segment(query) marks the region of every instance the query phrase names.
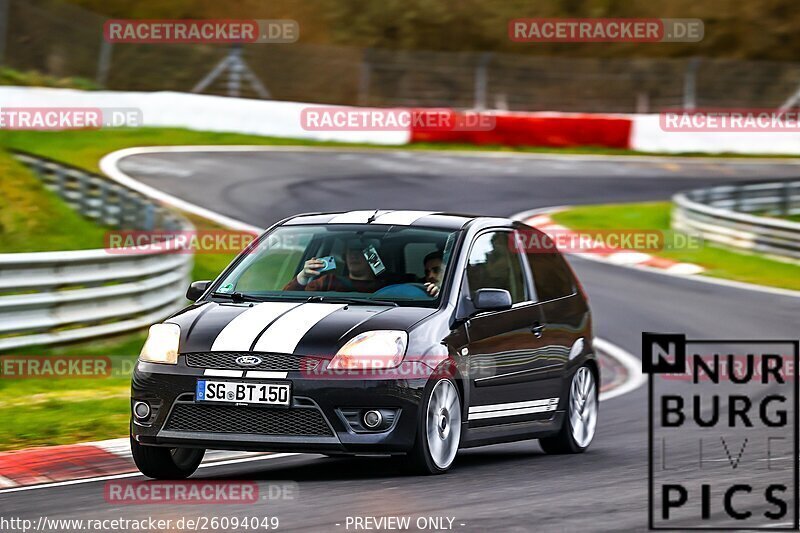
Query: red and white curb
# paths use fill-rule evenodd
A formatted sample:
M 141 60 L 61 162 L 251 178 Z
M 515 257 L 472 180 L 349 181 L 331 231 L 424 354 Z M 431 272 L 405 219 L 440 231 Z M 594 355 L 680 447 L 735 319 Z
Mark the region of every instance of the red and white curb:
M 600 251 L 592 251 L 590 244 L 586 252 L 570 252 L 579 256 L 624 266 L 641 267 L 663 270 L 672 274 L 685 275 L 692 275 L 702 273 L 704 268 L 695 264 L 676 261 L 633 250 L 620 249 L 614 252 L 609 252 L 604 248 Z M 546 212 L 540 212 L 528 218 L 524 218 L 525 223 L 538 229 L 551 237 L 569 235 L 577 237 L 580 233 L 558 224 L 552 220 L 551 214 L 564 210 L 564 208 L 555 208 Z
M 34 448 L 0 453 L 0 491 L 34 485 L 44 485 L 82 479 L 133 473 L 137 471 L 132 459 L 128 437 L 69 445 Z M 203 463 L 211 465 L 234 460 L 242 460 L 275 454 L 264 452 L 212 451 L 206 453 Z

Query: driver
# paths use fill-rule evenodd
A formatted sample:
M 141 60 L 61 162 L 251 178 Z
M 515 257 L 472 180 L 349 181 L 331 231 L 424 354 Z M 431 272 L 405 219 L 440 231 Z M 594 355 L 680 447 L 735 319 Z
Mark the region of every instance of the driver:
M 348 246 L 345 257 L 347 268 L 347 276 L 341 276 L 333 272 L 326 273 L 320 276 L 319 270 L 324 267 L 324 263 L 316 258 L 312 258 L 305 262 L 302 270 L 282 290 L 287 291 L 318 291 L 357 292 L 372 293 L 386 285 L 383 280 L 377 279 L 362 251 L 362 247 L 359 243 L 351 242 Z

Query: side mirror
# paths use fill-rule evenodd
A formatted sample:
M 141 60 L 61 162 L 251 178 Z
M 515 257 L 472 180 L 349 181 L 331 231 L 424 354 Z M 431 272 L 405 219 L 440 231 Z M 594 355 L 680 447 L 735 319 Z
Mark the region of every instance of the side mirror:
M 473 307 L 478 311 L 497 311 L 509 309 L 512 305 L 512 301 L 510 293 L 504 289 L 488 288 L 478 289 L 473 300 Z
M 196 281 L 191 284 L 186 293 L 186 298 L 192 302 L 196 301 L 201 297 L 211 284 L 211 281 Z

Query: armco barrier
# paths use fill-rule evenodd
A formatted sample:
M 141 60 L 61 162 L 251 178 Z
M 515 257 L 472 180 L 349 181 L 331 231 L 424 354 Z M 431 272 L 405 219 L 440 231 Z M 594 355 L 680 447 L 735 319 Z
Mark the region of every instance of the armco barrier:
M 104 249 L 90 250 L 0 254 L 0 352 L 25 346 L 42 345 L 92 338 L 145 327 L 170 315 L 185 303 L 184 294 L 189 282 L 193 259 L 191 253 L 168 252 L 165 246 L 158 250 L 145 250 L 135 254 L 113 254 Z M 97 220 L 108 221 L 108 216 L 116 214 L 118 225 L 138 229 L 175 229 L 175 223 L 182 229 L 191 229 L 189 222 L 170 214 L 143 197 L 127 192 L 116 194 L 116 209 L 105 215 L 108 206 L 96 204 L 96 188 L 80 186 L 68 189 L 70 201 L 84 213 L 95 212 Z M 71 176 L 78 184 L 103 179 L 56 163 L 27 156 L 18 156 L 27 164 L 40 169 L 46 169 L 53 175 Z M 133 209 L 144 207 L 145 218 L 133 216 Z M 108 182 L 100 188 L 120 188 L 115 184 Z M 142 222 L 150 223 L 150 228 L 135 227 Z M 129 219 L 119 215 L 131 212 Z M 125 202 L 135 202 L 132 208 Z
M 173 213 L 151 202 L 143 196 L 100 176 L 39 157 L 17 152 L 14 157 L 31 169 L 47 188 L 60 196 L 66 203 L 86 217 L 102 225 L 115 228 L 145 230 L 180 230 L 187 222 Z
M 673 197 L 672 227 L 677 230 L 699 233 L 707 240 L 738 248 L 796 259 L 800 258 L 800 223 L 759 215 L 790 215 L 800 213 L 800 180 L 783 182 L 720 186 L 680 193 Z

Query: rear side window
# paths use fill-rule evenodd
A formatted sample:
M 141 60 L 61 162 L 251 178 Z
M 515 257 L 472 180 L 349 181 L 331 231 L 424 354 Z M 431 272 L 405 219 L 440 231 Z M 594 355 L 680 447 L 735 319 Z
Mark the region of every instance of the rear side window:
M 509 245 L 514 243 L 510 232 L 499 231 L 482 234 L 474 242 L 470 252 L 467 270 L 467 276 L 473 299 L 476 291 L 483 288 L 493 288 L 509 290 L 513 303 L 521 302 L 526 299 L 524 277 L 519 253 L 511 249 Z
M 536 290 L 539 301 L 546 301 L 572 295 L 575 291 L 575 283 L 571 271 L 564 258 L 559 253 L 545 252 L 527 253 L 528 259 L 533 275 Z

